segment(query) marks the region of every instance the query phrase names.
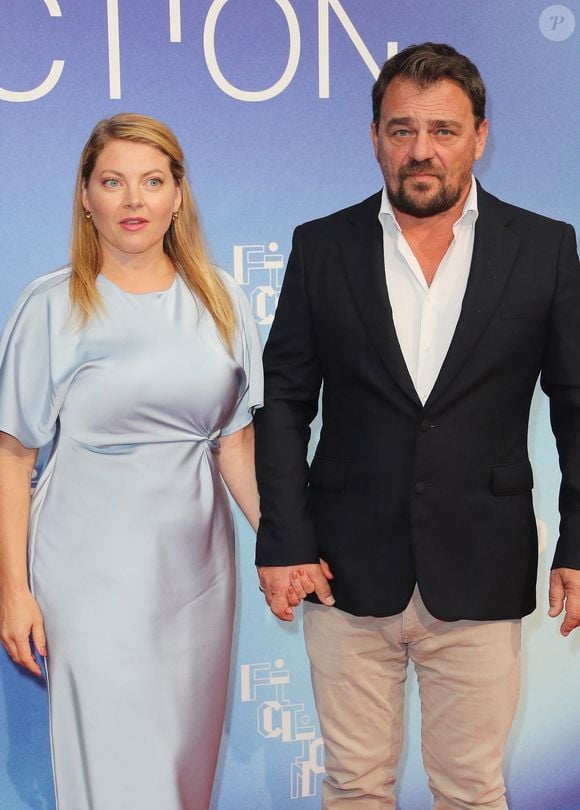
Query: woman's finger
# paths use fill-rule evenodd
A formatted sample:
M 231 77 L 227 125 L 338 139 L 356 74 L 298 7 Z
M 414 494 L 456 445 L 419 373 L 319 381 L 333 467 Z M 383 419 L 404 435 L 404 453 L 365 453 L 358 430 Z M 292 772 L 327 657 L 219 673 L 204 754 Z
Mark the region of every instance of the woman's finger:
M 287 590 L 287 599 L 289 606 L 296 607 L 300 604 L 302 597 L 299 596 L 294 587 L 290 586 Z
M 32 626 L 32 640 L 35 648 L 41 656 L 46 657 L 46 641 L 42 619 L 38 619 Z
M 295 590 L 297 597 L 301 600 L 305 598 L 309 591 L 307 591 L 302 580 L 305 578 L 301 578 L 298 571 L 293 571 L 291 575 L 291 587 Z
M 32 652 L 29 639 L 22 637 L 17 638 L 19 639 L 15 639 L 16 652 L 17 658 L 15 659 L 17 663 L 27 669 L 35 675 L 39 677 L 42 674 L 40 668 Z
M 299 577 L 300 584 L 304 592 L 304 596 L 314 593 L 315 589 L 315 584 L 311 577 L 306 573 L 304 569 L 300 568 L 297 572 Z

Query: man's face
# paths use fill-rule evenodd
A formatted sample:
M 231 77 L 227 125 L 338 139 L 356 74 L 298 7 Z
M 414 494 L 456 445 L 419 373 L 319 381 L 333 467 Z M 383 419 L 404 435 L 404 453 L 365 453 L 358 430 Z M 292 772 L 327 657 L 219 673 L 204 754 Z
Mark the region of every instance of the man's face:
M 487 133 L 487 120 L 483 121 L 476 129 L 471 102 L 466 93 L 454 82 L 446 79 L 424 89 L 404 78 L 395 78 L 387 87 L 381 105 L 381 116 L 378 126 L 370 124 L 375 153 L 383 174 L 389 199 L 393 207 L 402 213 L 421 218 L 433 216 L 453 208 L 458 203 L 462 204 L 469 190 L 473 163 L 483 154 Z

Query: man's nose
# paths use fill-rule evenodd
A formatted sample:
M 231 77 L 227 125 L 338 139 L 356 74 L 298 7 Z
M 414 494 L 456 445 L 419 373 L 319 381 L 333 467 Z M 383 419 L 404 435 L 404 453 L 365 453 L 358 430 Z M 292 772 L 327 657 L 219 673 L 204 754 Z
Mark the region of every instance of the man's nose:
M 419 131 L 416 135 L 409 151 L 409 156 L 418 162 L 431 159 L 434 157 L 435 153 L 434 145 L 430 134 L 425 131 Z

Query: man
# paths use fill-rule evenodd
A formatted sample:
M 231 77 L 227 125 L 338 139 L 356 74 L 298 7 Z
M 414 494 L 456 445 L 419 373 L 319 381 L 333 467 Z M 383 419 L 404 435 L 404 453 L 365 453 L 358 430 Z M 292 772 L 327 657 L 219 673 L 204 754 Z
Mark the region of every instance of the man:
M 566 604 L 563 636 L 580 624 L 580 275 L 573 228 L 501 202 L 484 191 L 472 177 L 472 165 L 483 154 L 488 130 L 484 86 L 476 66 L 450 46 L 427 43 L 405 49 L 386 63 L 373 89 L 372 139 L 386 188 L 360 204 L 297 228 L 276 316 L 265 352 L 266 406 L 256 415 L 257 457 L 262 513 L 257 552 L 261 587 L 275 615 L 287 620 L 301 597 L 316 591 L 304 605 L 304 629 L 326 754 L 323 808 L 394 808 L 395 774 L 402 742 L 403 690 L 408 659 L 414 662 L 421 693 L 423 757 L 436 808 L 506 808 L 501 759 L 518 698 L 521 617 L 534 610 L 538 546 L 531 494 L 533 479 L 526 447 L 529 409 L 537 377 L 549 398 L 562 471 L 560 534 L 550 582 L 550 615 L 557 616 Z M 322 432 L 310 469 L 305 456 L 322 382 Z

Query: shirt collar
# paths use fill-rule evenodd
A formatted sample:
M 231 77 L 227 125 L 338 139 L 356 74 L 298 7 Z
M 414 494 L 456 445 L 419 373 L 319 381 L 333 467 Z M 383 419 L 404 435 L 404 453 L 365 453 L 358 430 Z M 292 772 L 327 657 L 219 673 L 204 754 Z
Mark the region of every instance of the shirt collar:
M 454 224 L 453 229 L 465 225 L 474 225 L 478 217 L 477 185 L 472 174 L 470 190 L 466 199 L 462 213 L 458 220 Z M 397 221 L 392 207 L 387 195 L 386 187 L 383 187 L 380 210 L 379 211 L 379 220 L 383 226 L 389 221 L 400 233 L 400 227 Z

